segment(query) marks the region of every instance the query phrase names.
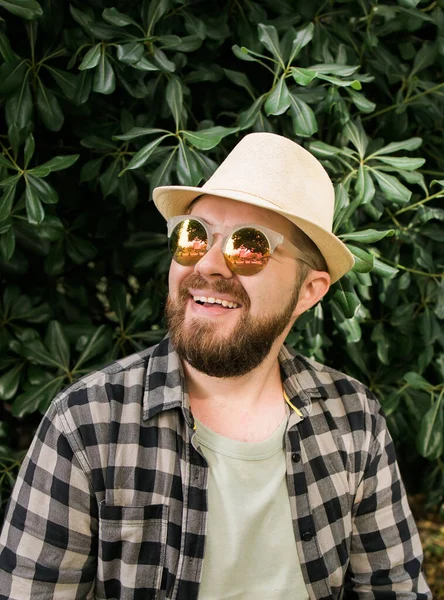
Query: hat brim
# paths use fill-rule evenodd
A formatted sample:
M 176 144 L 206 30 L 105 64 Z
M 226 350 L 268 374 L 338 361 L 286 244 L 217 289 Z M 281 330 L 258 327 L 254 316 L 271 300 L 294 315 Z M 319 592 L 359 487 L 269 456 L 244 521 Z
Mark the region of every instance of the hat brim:
M 203 194 L 230 199 L 261 207 L 278 213 L 285 217 L 300 228 L 318 247 L 326 262 L 331 279 L 331 283 L 335 282 L 351 269 L 354 264 L 354 257 L 342 241 L 333 234 L 310 221 L 295 214 L 289 213 L 270 202 L 260 197 L 236 190 L 203 188 L 184 186 L 162 186 L 154 189 L 153 194 L 153 201 L 159 211 L 166 220 L 177 215 L 186 214 L 189 206 L 195 198 Z

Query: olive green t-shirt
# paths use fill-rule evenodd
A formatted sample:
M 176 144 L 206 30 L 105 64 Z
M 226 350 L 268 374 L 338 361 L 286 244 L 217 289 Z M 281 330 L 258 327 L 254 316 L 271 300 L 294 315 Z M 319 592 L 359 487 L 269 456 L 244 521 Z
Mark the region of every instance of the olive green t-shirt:
M 209 465 L 208 496 L 208 521 L 199 600 L 308 600 L 308 594 L 303 579 L 297 554 L 286 481 L 286 470 L 284 448 L 284 435 L 287 423 L 286 418 L 272 435 L 262 442 L 242 442 L 230 439 L 214 432 L 196 420 L 196 441 Z

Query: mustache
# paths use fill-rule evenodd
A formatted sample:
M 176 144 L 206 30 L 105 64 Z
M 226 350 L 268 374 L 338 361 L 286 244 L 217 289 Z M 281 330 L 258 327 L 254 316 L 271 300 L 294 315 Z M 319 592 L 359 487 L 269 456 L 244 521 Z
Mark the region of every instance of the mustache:
M 198 273 L 192 273 L 183 280 L 179 287 L 179 297 L 184 300 L 188 298 L 189 294 L 189 288 L 203 288 L 215 293 L 226 294 L 230 295 L 237 303 L 247 308 L 250 308 L 250 299 L 247 293 L 240 283 L 234 280 L 228 280 L 220 278 L 213 281 L 208 280 Z

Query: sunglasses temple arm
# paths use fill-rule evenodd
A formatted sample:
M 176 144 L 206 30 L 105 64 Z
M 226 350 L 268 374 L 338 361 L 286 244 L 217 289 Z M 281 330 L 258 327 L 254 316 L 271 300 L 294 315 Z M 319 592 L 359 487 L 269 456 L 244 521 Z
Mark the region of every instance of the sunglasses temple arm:
M 285 249 L 295 258 L 300 260 L 304 262 L 314 270 L 319 270 L 310 258 L 306 254 L 301 251 L 293 244 L 284 238 L 282 244 Z

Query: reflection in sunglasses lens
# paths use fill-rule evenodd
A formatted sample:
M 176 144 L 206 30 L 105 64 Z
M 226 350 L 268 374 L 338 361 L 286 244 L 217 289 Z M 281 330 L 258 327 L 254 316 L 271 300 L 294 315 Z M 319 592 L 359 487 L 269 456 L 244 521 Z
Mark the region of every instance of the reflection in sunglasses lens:
M 208 236 L 204 226 L 199 221 L 192 219 L 185 219 L 178 224 L 174 229 L 170 238 L 169 242 L 171 254 L 176 262 L 184 266 L 195 265 L 207 251 Z
M 270 257 L 270 248 L 268 240 L 264 233 L 254 228 L 244 228 L 236 231 L 229 237 L 225 245 L 224 252 L 225 259 L 230 269 L 234 272 L 240 275 L 252 275 L 257 273 L 263 269 L 267 264 Z

